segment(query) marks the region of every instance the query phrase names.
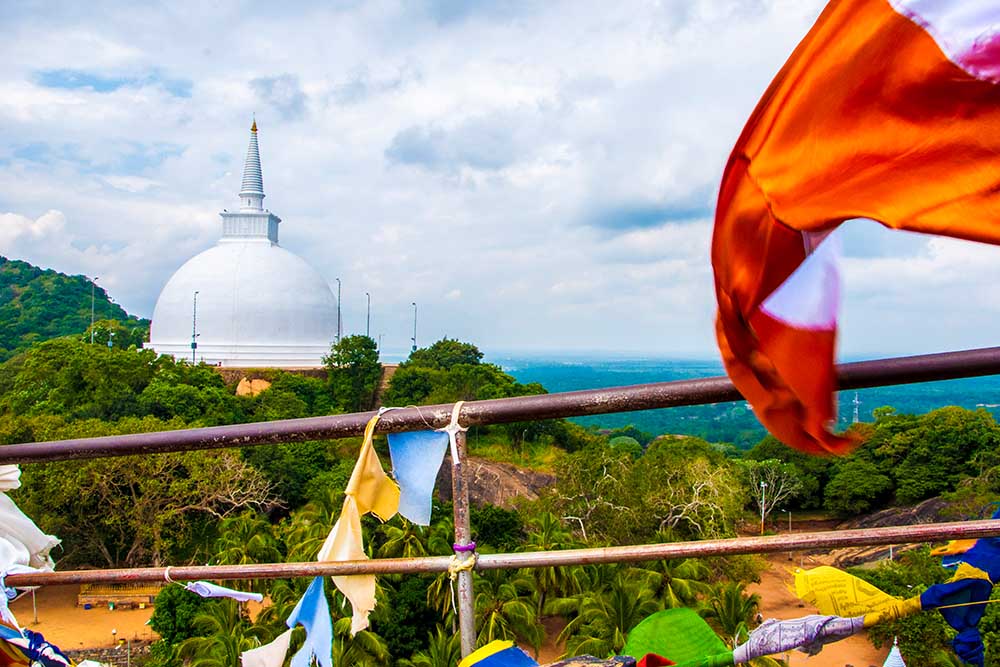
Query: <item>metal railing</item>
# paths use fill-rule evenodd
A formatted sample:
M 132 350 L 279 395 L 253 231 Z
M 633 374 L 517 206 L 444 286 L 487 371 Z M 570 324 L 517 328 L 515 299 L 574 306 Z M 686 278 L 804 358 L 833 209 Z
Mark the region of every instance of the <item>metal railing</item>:
M 757 553 L 1000 536 L 1000 521 L 989 520 L 760 537 L 478 556 L 475 570 L 508 569 Z M 0 446 L 0 464 L 95 458 L 333 439 L 360 435 L 375 412 L 116 436 Z M 459 419 L 463 426 L 495 424 L 734 401 L 742 398 L 726 377 L 700 379 L 469 402 L 462 404 Z M 340 562 L 280 563 L 233 566 L 189 566 L 38 573 L 7 576 L 7 585 L 18 586 L 71 583 L 163 581 L 168 576 L 174 581 L 289 578 L 301 576 L 445 572 L 453 559 L 444 556 Z M 1000 347 L 851 363 L 838 366 L 838 388 L 851 389 L 1000 374 Z M 396 409 L 382 415 L 375 432 L 384 433 L 439 428 L 450 423 L 453 404 Z M 461 467 L 467 453 L 465 433 L 458 433 L 458 461 L 453 462 L 452 487 L 456 547 L 469 546 L 471 538 L 467 481 Z M 458 573 L 458 607 L 463 657 L 472 651 L 476 642 L 471 571 Z

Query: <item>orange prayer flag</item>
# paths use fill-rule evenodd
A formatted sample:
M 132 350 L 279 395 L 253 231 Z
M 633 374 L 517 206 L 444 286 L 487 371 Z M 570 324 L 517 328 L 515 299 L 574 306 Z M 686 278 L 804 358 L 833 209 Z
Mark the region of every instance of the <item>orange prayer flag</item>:
M 717 337 L 727 372 L 769 431 L 790 446 L 811 453 L 846 453 L 857 443 L 830 431 L 834 418 L 836 316 L 838 283 L 835 257 L 828 234 L 845 220 L 866 217 L 896 228 L 1000 244 L 1000 85 L 1000 40 L 992 29 L 1000 19 L 1000 6 L 984 0 L 833 0 L 772 82 L 745 127 L 729 159 L 720 188 L 712 250 L 718 306 Z

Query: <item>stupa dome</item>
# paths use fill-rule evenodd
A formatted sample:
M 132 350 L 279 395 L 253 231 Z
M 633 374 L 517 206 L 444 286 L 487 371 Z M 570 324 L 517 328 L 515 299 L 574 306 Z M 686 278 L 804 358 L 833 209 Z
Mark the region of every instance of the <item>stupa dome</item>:
M 235 367 L 321 367 L 323 355 L 328 355 L 337 330 L 337 302 L 322 276 L 302 259 L 277 244 L 279 218 L 262 207 L 263 191 L 255 123 L 253 124 L 238 212 L 223 211 L 223 235 L 217 245 L 191 258 L 170 278 L 157 300 L 152 320 L 149 346 L 161 354 L 168 354 L 177 358 Z

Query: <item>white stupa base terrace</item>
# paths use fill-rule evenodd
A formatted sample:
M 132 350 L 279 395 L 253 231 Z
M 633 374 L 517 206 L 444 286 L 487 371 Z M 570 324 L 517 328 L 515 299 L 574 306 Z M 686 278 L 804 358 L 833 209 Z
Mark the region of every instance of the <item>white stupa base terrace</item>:
M 230 368 L 275 368 L 298 369 L 323 367 L 323 357 L 330 354 L 330 345 L 289 345 L 255 344 L 236 345 L 199 343 L 194 355 L 195 362 Z M 176 359 L 191 362 L 192 352 L 189 341 L 182 343 L 169 343 L 159 342 L 147 345 L 159 354 L 172 356 Z

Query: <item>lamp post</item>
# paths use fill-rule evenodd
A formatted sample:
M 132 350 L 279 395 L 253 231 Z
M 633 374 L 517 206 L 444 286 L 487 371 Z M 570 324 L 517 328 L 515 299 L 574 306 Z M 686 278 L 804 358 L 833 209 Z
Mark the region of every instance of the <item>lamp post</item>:
M 765 495 L 767 483 L 762 480 L 760 484 L 761 488 L 761 500 L 760 505 L 761 515 L 760 534 L 763 535 L 764 533 L 765 509 Z
M 377 351 L 380 355 L 381 354 L 382 344 L 382 339 L 384 335 L 385 334 L 381 333 L 378 336 L 377 347 Z
M 417 305 L 415 302 L 410 303 L 413 307 L 413 323 L 412 350 L 410 351 L 415 352 L 417 349 Z
M 92 281 L 92 292 L 91 307 L 90 330 L 91 330 L 90 343 L 93 344 L 94 342 L 94 332 L 95 310 L 95 287 L 96 283 L 99 278 L 95 276 Z
M 341 304 L 341 280 L 338 276 L 336 280 L 338 288 L 337 291 L 337 332 L 336 339 L 338 343 L 340 342 L 342 333 Z
M 366 292 L 367 302 L 366 328 L 366 336 L 370 338 L 370 323 L 371 301 L 371 297 L 369 292 Z
M 112 331 L 109 331 L 109 335 L 107 343 L 108 349 L 111 350 L 113 346 L 113 336 L 116 334 Z
M 792 512 L 788 509 L 783 510 L 788 516 L 788 532 L 791 533 L 792 531 Z M 793 558 L 793 554 L 790 550 L 787 557 L 790 562 Z
M 193 295 L 193 307 L 192 330 L 191 350 L 192 358 L 192 366 L 196 363 L 197 338 L 199 335 L 197 331 L 197 297 L 200 291 L 195 291 Z

